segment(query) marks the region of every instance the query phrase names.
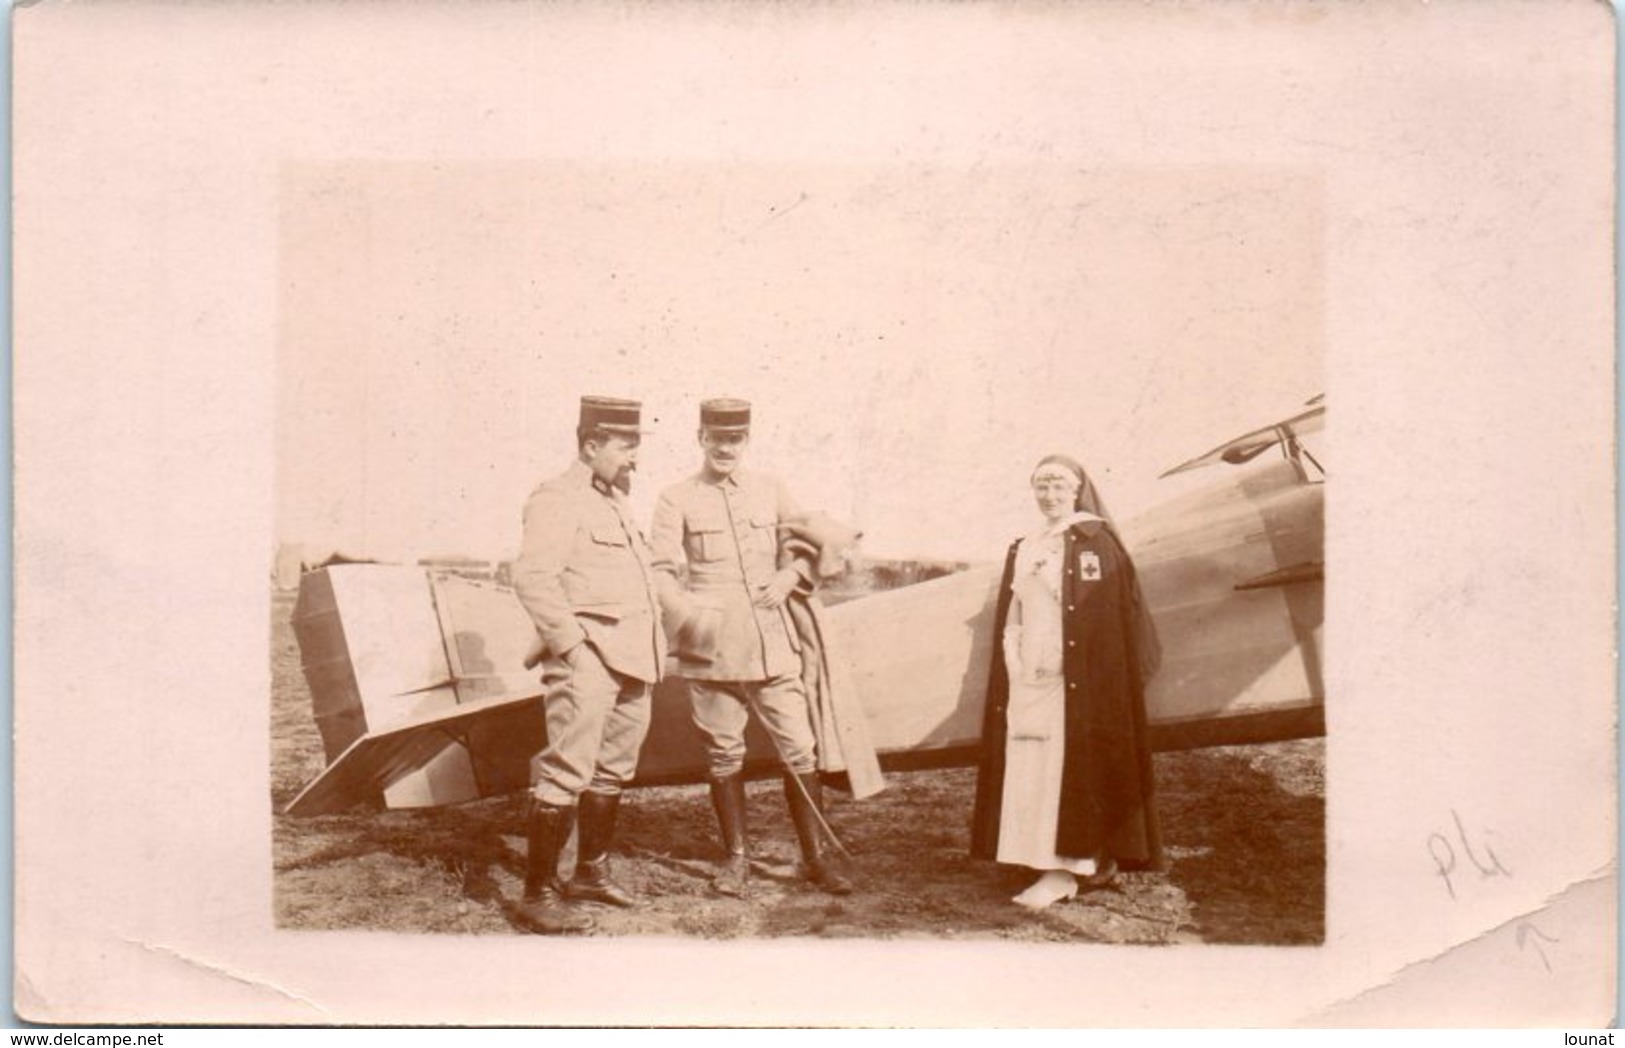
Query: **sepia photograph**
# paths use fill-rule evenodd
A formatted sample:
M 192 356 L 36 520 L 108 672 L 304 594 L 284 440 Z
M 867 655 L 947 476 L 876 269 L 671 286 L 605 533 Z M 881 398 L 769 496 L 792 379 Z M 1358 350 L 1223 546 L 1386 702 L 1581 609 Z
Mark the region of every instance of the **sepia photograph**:
M 989 168 L 597 166 L 293 168 L 281 180 L 278 513 L 272 624 L 272 756 L 277 916 L 280 927 L 703 936 L 999 937 L 1027 941 L 1313 945 L 1324 938 L 1324 466 L 1321 352 L 1324 232 L 1319 179 L 1268 167 L 1106 171 L 1039 163 Z

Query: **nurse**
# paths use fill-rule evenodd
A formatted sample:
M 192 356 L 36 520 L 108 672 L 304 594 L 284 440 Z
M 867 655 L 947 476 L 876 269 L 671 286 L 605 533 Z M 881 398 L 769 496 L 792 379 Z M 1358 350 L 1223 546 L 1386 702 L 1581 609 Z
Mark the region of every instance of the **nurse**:
M 1145 712 L 1145 690 L 1161 654 L 1133 565 L 1091 481 L 1079 463 L 1063 454 L 1041 459 L 1029 480 L 1043 524 L 1010 546 L 996 608 L 996 643 L 988 690 L 972 835 L 972 856 L 1031 869 L 1037 878 L 1012 901 L 1037 911 L 1087 888 L 1109 885 L 1120 868 L 1149 868 L 1163 864 Z

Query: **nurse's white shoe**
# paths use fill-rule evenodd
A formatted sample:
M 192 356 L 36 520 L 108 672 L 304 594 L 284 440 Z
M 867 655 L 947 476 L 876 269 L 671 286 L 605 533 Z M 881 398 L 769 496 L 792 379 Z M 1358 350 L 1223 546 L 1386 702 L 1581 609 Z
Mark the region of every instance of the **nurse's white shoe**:
M 1059 901 L 1074 897 L 1078 891 L 1077 878 L 1072 874 L 1062 870 L 1051 870 L 1043 873 L 1041 877 L 1025 890 L 1013 898 L 1014 903 L 1032 911 L 1040 911 Z

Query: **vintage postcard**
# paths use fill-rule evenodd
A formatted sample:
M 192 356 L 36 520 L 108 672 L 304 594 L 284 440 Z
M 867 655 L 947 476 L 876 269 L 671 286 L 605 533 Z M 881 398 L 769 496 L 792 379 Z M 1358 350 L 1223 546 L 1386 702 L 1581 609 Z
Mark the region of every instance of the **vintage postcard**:
M 85 4 L 41 2 L 14 15 L 17 1011 L 35 1022 L 1108 1026 L 1592 1026 L 1613 1017 L 1616 955 L 1614 28 L 1608 7 L 1574 2 L 1287 4 Z

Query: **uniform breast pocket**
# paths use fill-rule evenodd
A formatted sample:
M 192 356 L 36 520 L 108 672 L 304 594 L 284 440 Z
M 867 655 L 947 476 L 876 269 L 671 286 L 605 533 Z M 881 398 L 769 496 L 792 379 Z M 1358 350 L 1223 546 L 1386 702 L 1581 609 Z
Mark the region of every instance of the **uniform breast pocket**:
M 628 547 L 629 543 L 626 533 L 620 528 L 599 527 L 591 529 L 589 534 L 595 550 L 602 553 L 612 553 L 617 550 L 622 550 Z
M 697 518 L 689 520 L 686 531 L 686 551 L 691 561 L 702 562 L 713 562 L 722 560 L 732 555 L 731 540 L 727 522 L 721 519 Z
M 749 521 L 751 540 L 758 549 L 770 552 L 777 551 L 776 534 L 778 523 L 776 514 L 765 512 L 752 513 Z
M 626 533 L 618 527 L 606 525 L 585 528 L 578 533 L 571 564 L 564 577 L 566 594 L 573 606 L 578 608 L 622 602 L 635 592 L 629 584 L 629 568 L 636 574 Z

